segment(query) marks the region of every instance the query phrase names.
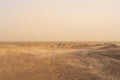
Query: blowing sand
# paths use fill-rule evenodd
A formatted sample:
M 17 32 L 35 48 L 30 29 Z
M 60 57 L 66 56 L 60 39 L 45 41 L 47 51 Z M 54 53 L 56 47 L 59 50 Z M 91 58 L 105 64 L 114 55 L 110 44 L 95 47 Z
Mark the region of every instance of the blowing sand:
M 51 43 L 50 42 L 46 43 L 0 43 L 0 80 L 120 80 L 120 50 L 119 43 L 94 43 L 96 42 L 88 43 L 82 43 L 72 42 L 74 43 L 60 42 L 62 43 L 55 42 Z

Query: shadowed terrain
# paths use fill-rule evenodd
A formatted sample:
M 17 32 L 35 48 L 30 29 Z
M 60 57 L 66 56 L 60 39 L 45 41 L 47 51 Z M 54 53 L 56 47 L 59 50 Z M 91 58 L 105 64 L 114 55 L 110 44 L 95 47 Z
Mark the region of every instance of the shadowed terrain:
M 75 42 L 48 42 L 44 43 L 0 43 L 0 80 L 120 80 L 120 43 L 110 43 L 90 42 L 86 42 L 81 43 Z

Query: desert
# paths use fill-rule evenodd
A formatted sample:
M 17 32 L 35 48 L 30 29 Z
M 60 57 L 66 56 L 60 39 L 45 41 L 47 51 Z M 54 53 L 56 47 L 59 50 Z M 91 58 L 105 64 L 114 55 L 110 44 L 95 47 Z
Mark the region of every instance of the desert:
M 44 42 L 36 43 L 32 42 L 30 43 L 0 43 L 0 80 L 120 80 L 120 43 L 118 42 L 112 42 L 108 43 L 102 42 Z

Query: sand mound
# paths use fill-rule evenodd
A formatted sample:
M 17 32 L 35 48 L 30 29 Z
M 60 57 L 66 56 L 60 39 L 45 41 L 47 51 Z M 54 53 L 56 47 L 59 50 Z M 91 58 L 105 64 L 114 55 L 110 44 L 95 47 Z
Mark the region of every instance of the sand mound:
M 112 49 L 117 48 L 119 47 L 115 44 L 110 43 L 106 43 L 97 48 L 100 49 Z

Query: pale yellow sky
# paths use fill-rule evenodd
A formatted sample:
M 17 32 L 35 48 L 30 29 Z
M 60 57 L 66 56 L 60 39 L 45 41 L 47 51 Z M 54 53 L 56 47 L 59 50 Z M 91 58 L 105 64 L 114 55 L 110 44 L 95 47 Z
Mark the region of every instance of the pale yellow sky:
M 118 0 L 1 0 L 0 3 L 0 41 L 120 41 L 120 36 L 119 38 L 120 32 L 120 1 Z

